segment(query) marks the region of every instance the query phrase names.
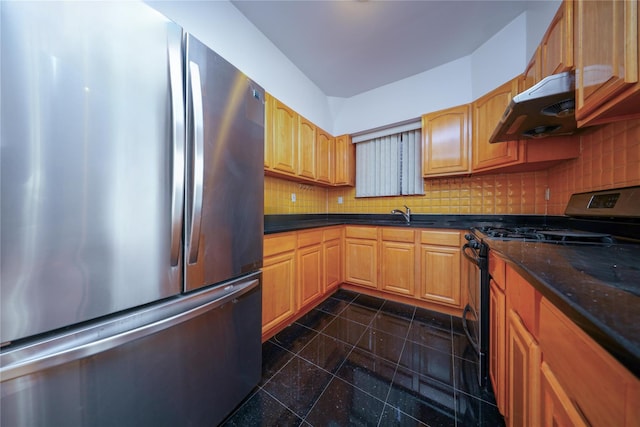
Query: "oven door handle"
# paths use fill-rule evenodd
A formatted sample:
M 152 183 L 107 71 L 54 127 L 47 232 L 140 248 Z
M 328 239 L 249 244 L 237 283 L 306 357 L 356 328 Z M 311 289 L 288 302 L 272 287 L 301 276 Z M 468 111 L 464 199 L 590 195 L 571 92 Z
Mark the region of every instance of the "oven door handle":
M 470 261 L 475 264 L 475 265 L 480 266 L 480 261 L 475 251 L 469 244 L 470 243 L 465 243 L 462 247 L 461 253 Z M 469 254 L 468 251 L 470 251 L 474 254 L 472 255 Z
M 469 330 L 467 323 L 466 315 L 472 310 L 472 307 L 468 304 L 467 304 L 464 309 L 462 316 L 462 319 L 463 329 L 465 333 L 475 352 L 479 354 L 479 345 L 472 336 Z

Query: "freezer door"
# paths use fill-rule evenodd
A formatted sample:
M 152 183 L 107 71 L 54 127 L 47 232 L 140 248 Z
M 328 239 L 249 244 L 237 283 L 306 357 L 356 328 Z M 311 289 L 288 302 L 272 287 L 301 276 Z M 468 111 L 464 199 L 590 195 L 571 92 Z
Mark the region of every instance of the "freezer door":
M 4 353 L 0 357 L 1 396 L 0 401 L 0 426 L 215 426 L 226 417 L 259 382 L 261 369 L 261 290 L 259 274 L 219 287 L 177 298 L 173 301 L 81 330 L 69 331 L 66 335 Z
M 172 104 L 184 108 L 180 49 L 182 40 L 182 29 L 142 2 L 0 2 L 1 36 L 1 209 L 1 343 L 7 342 L 105 315 L 179 293 L 181 289 L 180 237 L 182 232 L 183 178 L 184 112 L 171 110 Z
M 186 277 L 185 290 L 191 290 L 259 269 L 262 264 L 263 210 L 264 111 L 264 91 L 234 67 L 192 36 L 188 34 L 186 67 L 187 127 L 188 160 L 185 233 L 186 239 Z

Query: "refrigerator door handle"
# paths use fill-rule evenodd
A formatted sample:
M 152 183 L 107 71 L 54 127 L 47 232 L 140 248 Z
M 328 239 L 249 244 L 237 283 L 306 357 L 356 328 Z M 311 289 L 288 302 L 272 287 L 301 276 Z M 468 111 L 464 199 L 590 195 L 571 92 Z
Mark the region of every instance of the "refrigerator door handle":
M 144 326 L 88 342 L 84 342 L 55 351 L 47 352 L 31 357 L 22 357 L 15 363 L 2 363 L 0 370 L 0 376 L 3 382 L 85 358 L 101 353 L 133 341 L 159 332 L 187 321 L 230 302 L 234 303 L 241 297 L 260 285 L 259 278 L 221 287 L 213 292 L 212 299 L 205 303 L 180 313 L 162 319 Z
M 175 42 L 169 41 L 168 50 L 170 94 L 171 98 L 172 149 L 172 183 L 171 206 L 171 243 L 170 250 L 171 266 L 178 266 L 181 249 L 182 218 L 183 218 L 185 176 L 185 118 L 184 114 L 182 65 L 180 35 Z
M 192 201 L 189 240 L 189 255 L 188 262 L 192 264 L 197 262 L 200 234 L 202 211 L 202 206 L 204 175 L 204 123 L 203 110 L 202 89 L 199 66 L 194 62 L 190 60 L 189 64 L 190 80 L 191 84 L 190 86 L 193 112 L 193 156 L 194 160 L 193 173 Z

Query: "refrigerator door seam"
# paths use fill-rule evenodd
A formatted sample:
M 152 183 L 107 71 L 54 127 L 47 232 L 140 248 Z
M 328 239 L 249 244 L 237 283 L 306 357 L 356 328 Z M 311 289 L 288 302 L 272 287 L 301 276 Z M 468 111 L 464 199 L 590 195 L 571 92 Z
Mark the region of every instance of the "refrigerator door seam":
M 184 203 L 185 173 L 185 125 L 183 93 L 182 50 L 181 43 L 174 43 L 170 40 L 168 46 L 168 58 L 171 102 L 172 140 L 173 151 L 172 156 L 172 184 L 171 237 L 171 266 L 178 266 L 181 250 L 181 238 Z

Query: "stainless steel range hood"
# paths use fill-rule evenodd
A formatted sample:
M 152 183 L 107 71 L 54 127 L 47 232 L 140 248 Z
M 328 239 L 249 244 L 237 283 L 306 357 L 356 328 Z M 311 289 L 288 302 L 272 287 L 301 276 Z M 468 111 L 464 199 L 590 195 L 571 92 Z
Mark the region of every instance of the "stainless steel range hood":
M 514 97 L 511 101 L 499 123 L 490 138 L 490 143 L 494 143 L 506 141 L 511 141 L 523 138 L 541 138 L 545 137 L 571 134 L 577 132 L 577 126 L 574 114 L 575 104 L 575 74 L 571 72 L 564 72 L 559 74 L 548 76 L 537 84 Z

